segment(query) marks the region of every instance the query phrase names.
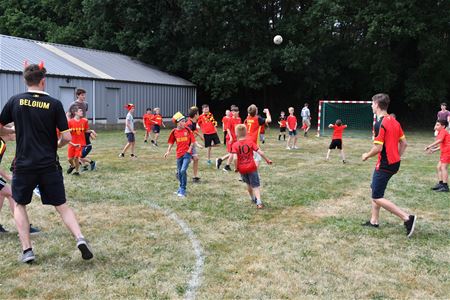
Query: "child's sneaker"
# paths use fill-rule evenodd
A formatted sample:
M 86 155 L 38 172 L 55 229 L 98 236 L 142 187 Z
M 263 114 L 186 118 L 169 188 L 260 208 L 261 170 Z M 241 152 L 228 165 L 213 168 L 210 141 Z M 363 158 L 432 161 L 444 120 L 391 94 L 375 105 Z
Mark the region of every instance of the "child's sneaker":
M 342 164 L 346 164 L 346 160 L 341 161 L 344 163 Z
M 33 251 L 31 250 L 30 250 L 26 251 L 26 252 L 22 254 L 21 261 L 24 263 L 31 263 L 35 260 L 35 256 Z
M 71 175 L 78 176 L 80 176 L 80 173 L 79 172 L 75 172 Z
M 223 171 L 227 172 L 231 172 L 232 170 L 230 166 L 229 165 L 225 165 L 223 169 Z
M 97 165 L 96 161 L 91 161 L 90 164 L 90 170 L 92 171 L 96 170 Z
M 144 143 L 147 143 L 147 140 L 144 140 Z
M 10 231 L 6 230 L 0 223 L 0 235 L 2 233 L 6 233 Z
M 207 160 L 207 165 L 210 166 L 211 166 L 212 163 L 211 160 Z
M 193 183 L 200 183 L 200 178 L 198 177 L 193 177 Z
M 360 225 L 364 226 L 378 228 L 379 228 L 379 224 L 372 224 L 370 221 L 370 220 Z
M 404 225 L 406 229 L 407 235 L 407 237 L 409 237 L 413 234 L 415 226 L 415 224 L 417 217 L 414 215 L 410 215 L 408 221 L 404 222 Z
M 119 156 L 119 158 L 123 158 L 125 156 L 124 153 L 120 153 Z
M 441 183 L 437 183 L 433 188 L 430 188 L 435 191 L 439 190 L 442 186 L 442 184 Z
M 286 150 L 290 150 L 292 149 L 288 146 L 287 145 Z
M 84 165 L 82 168 L 83 173 L 84 172 L 89 171 L 89 166 L 88 165 Z
M 71 166 L 67 169 L 67 174 L 71 174 L 73 171 L 74 169 L 75 171 L 75 167 Z
M 88 260 L 93 258 L 93 254 L 87 241 L 83 238 L 79 238 L 78 240 L 77 238 L 77 243 L 76 245 L 77 247 L 80 251 L 84 260 Z
M 30 235 L 35 235 L 40 233 L 42 231 L 37 228 L 32 226 L 32 224 L 30 224 Z
M 435 191 L 440 192 L 449 192 L 449 188 L 448 185 L 444 184 L 440 186 L 440 188 Z
M 216 168 L 219 169 L 220 169 L 220 167 L 223 161 L 221 158 L 217 158 L 216 161 Z

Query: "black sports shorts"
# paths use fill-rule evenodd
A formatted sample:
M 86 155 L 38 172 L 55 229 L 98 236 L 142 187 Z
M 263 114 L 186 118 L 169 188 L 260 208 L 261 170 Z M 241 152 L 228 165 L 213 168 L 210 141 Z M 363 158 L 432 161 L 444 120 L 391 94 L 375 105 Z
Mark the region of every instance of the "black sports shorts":
M 217 145 L 220 144 L 220 140 L 217 133 L 212 133 L 214 134 L 204 134 L 205 146 L 205 148 L 212 147 L 213 145 Z
M 330 144 L 329 147 L 329 149 L 337 149 L 335 148 L 342 150 L 342 139 L 333 139 Z

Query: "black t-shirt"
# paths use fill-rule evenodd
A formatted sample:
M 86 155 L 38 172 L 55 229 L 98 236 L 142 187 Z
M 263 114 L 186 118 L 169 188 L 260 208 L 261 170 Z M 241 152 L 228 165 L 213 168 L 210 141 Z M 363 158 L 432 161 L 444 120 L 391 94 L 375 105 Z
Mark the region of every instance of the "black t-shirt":
M 16 134 L 16 154 L 14 166 L 14 172 L 18 173 L 29 172 L 51 171 L 57 169 L 59 165 L 57 157 L 57 144 L 58 140 L 56 130 L 63 132 L 68 130 L 68 125 L 65 113 L 61 102 L 54 98 L 50 97 L 47 93 L 39 91 L 33 91 L 16 95 L 10 98 L 4 107 L 0 115 L 0 123 L 3 125 L 14 122 Z

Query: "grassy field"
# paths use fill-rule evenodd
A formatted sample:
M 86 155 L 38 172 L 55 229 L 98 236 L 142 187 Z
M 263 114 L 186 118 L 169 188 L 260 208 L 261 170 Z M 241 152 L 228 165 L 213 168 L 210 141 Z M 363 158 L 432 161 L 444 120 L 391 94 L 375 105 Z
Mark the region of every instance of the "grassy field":
M 422 148 L 433 140 L 432 133 L 406 133 L 409 145 L 399 173 L 390 182 L 386 196 L 407 211 L 418 215 L 415 234 L 408 240 L 401 220 L 385 211 L 381 212 L 379 229 L 366 228 L 359 225 L 370 217 L 370 180 L 375 161 L 361 162 L 360 157 L 371 145 L 370 138 L 344 139 L 348 163 L 344 166 L 334 151 L 329 162 L 324 160 L 330 138 L 300 137 L 298 150 L 288 151 L 283 143 L 276 140 L 277 131 L 268 132 L 268 141 L 262 148 L 275 163 L 271 166 L 261 164 L 262 196 L 267 208 L 258 211 L 250 202 L 245 187 L 234 173 L 224 173 L 206 165 L 205 150 L 200 151 L 202 158 L 200 168 L 201 184 L 188 183 L 188 198 L 180 199 L 173 195 L 177 188 L 174 151 L 169 159 L 163 159 L 168 131 L 163 131 L 159 149 L 142 143 L 142 131 L 138 133 L 137 160 L 117 156 L 126 141 L 122 132 L 100 132 L 91 157 L 98 161 L 98 171 L 82 173 L 80 177 L 64 176 L 70 205 L 75 209 L 85 235 L 90 240 L 95 256 L 92 261 L 83 262 L 74 242 L 52 207 L 43 207 L 36 198 L 29 208 L 31 222 L 43 230 L 40 235 L 32 237 L 37 260 L 32 266 L 18 263 L 20 244 L 6 203 L 0 215 L 1 223 L 13 232 L 0 235 L 0 299 L 19 298 L 70 298 L 93 299 L 118 298 L 183 298 L 187 293 L 192 274 L 198 261 L 190 239 L 171 215 L 171 211 L 192 230 L 201 247 L 204 264 L 196 293 L 196 298 L 304 298 L 425 299 L 450 298 L 450 194 L 430 192 L 430 188 L 436 183 L 435 168 L 439 155 L 425 155 Z M 13 155 L 13 144 L 8 148 L 3 166 L 7 166 Z M 224 154 L 224 146 L 212 150 L 215 157 Z M 65 150 L 60 150 L 60 156 L 65 158 Z

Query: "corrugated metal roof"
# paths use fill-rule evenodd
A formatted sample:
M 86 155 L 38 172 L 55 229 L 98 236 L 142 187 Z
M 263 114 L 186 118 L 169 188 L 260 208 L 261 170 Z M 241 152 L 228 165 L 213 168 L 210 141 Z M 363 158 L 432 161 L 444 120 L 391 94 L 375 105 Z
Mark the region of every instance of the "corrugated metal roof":
M 171 75 L 129 57 L 121 54 L 90 49 L 57 44 L 47 43 L 15 37 L 0 35 L 0 70 L 14 71 L 23 72 L 23 64 L 25 60 L 36 63 L 44 61 L 49 74 L 54 75 L 83 77 L 87 78 L 148 83 L 162 84 L 182 86 L 196 86 L 192 83 L 179 77 Z

